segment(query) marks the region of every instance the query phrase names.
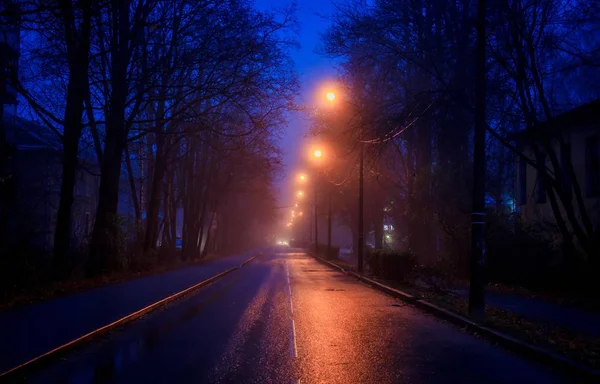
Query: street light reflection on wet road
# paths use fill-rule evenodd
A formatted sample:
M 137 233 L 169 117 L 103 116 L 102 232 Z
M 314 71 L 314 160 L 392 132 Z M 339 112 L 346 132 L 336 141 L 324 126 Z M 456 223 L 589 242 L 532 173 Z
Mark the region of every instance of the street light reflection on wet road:
M 75 352 L 67 358 L 50 366 L 30 377 L 30 382 L 114 383 L 149 382 L 204 383 L 209 382 L 278 383 L 452 383 L 540 383 L 561 381 L 551 369 L 532 363 L 477 338 L 395 299 L 372 289 L 345 275 L 322 265 L 303 253 L 279 247 L 277 252 L 261 256 L 241 269 L 206 287 L 192 296 L 175 303 Z

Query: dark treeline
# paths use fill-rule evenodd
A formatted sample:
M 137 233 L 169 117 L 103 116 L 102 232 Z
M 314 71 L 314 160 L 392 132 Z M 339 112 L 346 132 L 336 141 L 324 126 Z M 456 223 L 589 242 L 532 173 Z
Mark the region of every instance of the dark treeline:
M 375 2 L 349 1 L 337 7 L 332 26 L 324 37 L 324 54 L 341 59 L 340 93 L 343 98 L 334 109 L 321 110 L 314 118 L 313 134 L 337 145 L 335 151 L 351 165 L 330 170 L 331 180 L 340 184 L 335 209 L 357 238 L 357 159 L 361 140 L 365 148 L 365 224 L 377 248 L 386 246 L 413 251 L 423 264 L 438 265 L 445 273 L 466 276 L 468 268 L 473 159 L 473 146 L 477 1 L 380 0 Z M 487 148 L 486 152 L 488 224 L 487 261 L 490 277 L 497 281 L 538 284 L 537 279 L 558 286 L 562 277 L 572 271 L 570 282 L 591 281 L 600 266 L 600 239 L 597 208 L 589 209 L 582 180 L 576 181 L 574 166 L 561 148 L 547 140 L 539 142 L 537 150 L 546 152 L 547 164 L 510 138 L 513 133 L 532 128 L 566 111 L 600 97 L 600 3 L 596 1 L 570 0 L 489 0 L 487 4 L 486 52 L 487 62 Z M 518 212 L 516 158 L 539 170 L 553 219 L 524 223 Z M 384 221 L 395 226 L 394 239 L 383 240 Z
M 56 184 L 57 200 L 52 212 L 51 264 L 54 277 L 63 278 L 82 273 L 94 275 L 173 257 L 175 248 L 181 248 L 182 259 L 198 259 L 213 251 L 228 253 L 260 244 L 275 218 L 274 182 L 281 171 L 276 139 L 284 121 L 284 112 L 292 106 L 297 85 L 288 51 L 295 45 L 286 32 L 294 25 L 293 8 L 265 14 L 254 9 L 252 2 L 241 0 L 117 0 L 86 1 L 64 0 L 23 0 L 13 9 L 3 9 L 5 15 L 17 17 L 21 33 L 19 73 L 7 80 L 18 90 L 21 101 L 17 108 L 17 116 L 34 120 L 48 138 L 47 145 L 57 156 Z M 0 235 L 2 257 L 21 265 L 25 256 L 14 250 L 25 247 L 38 233 L 20 230 L 15 223 Z M 82 188 L 94 190 L 89 232 L 76 230 L 77 193 Z M 13 220 L 23 212 L 15 212 L 17 195 L 4 193 L 1 216 Z M 17 183 L 18 168 L 2 170 Z M 125 199 L 128 203 L 127 216 L 120 211 Z M 82 172 L 91 182 L 81 186 Z M 177 239 L 177 227 L 181 229 L 181 239 Z M 35 262 L 29 254 L 28 264 Z

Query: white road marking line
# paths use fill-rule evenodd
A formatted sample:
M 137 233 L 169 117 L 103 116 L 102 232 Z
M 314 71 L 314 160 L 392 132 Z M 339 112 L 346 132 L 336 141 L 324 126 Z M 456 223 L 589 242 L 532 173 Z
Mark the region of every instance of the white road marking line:
M 290 280 L 289 269 L 287 261 L 286 262 L 286 273 L 288 288 L 289 293 L 291 318 L 292 329 L 291 338 L 292 338 L 293 352 L 292 350 L 293 357 L 297 357 L 298 356 L 296 340 L 296 336 L 295 323 L 293 315 L 293 304 L 291 286 Z

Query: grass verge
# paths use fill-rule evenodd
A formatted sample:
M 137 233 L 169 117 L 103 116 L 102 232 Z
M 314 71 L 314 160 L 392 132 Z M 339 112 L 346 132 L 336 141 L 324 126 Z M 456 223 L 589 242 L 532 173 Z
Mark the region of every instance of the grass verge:
M 7 296 L 0 296 L 0 310 L 5 310 L 27 305 L 33 304 L 47 300 L 82 292 L 107 285 L 133 280 L 139 278 L 163 273 L 179 269 L 202 264 L 220 257 L 219 255 L 214 254 L 210 254 L 200 260 L 181 261 L 177 260 L 169 263 L 157 264 L 141 269 L 133 269 L 115 272 L 91 278 L 77 278 L 61 281 L 52 281 L 45 284 L 36 285 Z

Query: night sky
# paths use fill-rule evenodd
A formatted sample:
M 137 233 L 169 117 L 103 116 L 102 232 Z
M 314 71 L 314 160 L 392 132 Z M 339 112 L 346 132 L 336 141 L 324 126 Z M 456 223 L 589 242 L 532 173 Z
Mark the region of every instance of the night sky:
M 309 104 L 314 93 L 319 84 L 335 76 L 335 61 L 317 53 L 321 45 L 320 36 L 330 24 L 326 17 L 332 14 L 334 8 L 331 0 L 298 0 L 297 4 L 298 10 L 297 15 L 299 26 L 297 38 L 300 45 L 300 49 L 291 53 L 300 77 L 301 95 L 297 104 Z M 309 122 L 303 113 L 290 113 L 289 117 L 290 123 L 285 131 L 281 147 L 284 154 L 284 162 L 286 166 L 286 178 L 280 183 L 280 205 L 292 204 L 293 196 L 292 186 L 287 176 L 292 175 L 296 164 L 301 157 L 302 141 L 308 129 Z M 291 1 L 279 0 L 256 0 L 257 7 L 262 10 L 267 10 L 275 8 L 281 8 L 291 3 Z

